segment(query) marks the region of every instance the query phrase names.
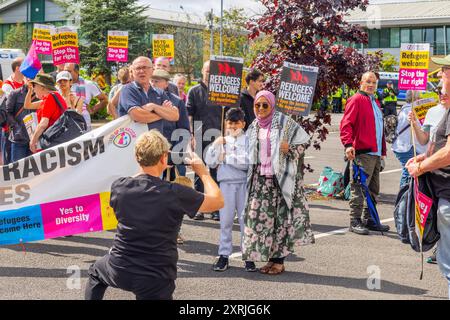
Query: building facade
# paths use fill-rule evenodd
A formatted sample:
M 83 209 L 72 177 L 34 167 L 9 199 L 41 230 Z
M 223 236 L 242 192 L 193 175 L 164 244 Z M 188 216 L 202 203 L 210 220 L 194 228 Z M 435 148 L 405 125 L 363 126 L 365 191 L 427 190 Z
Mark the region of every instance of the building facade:
M 48 0 L 8 0 L 0 2 L 0 43 L 4 43 L 3 42 L 7 33 L 12 27 L 18 23 L 21 23 L 26 26 L 31 40 L 32 27 L 34 23 L 48 24 L 52 24 L 56 26 L 59 26 L 67 24 L 67 18 L 62 8 L 52 1 Z
M 431 55 L 446 55 L 450 54 L 450 0 L 431 1 L 423 0 L 419 2 L 408 2 L 379 4 L 369 5 L 366 11 L 356 10 L 350 13 L 345 19 L 352 24 L 358 24 L 364 27 L 368 33 L 369 39 L 368 44 L 364 46 L 363 50 L 372 51 L 381 50 L 384 52 L 388 52 L 399 58 L 401 43 L 429 43 L 430 47 Z

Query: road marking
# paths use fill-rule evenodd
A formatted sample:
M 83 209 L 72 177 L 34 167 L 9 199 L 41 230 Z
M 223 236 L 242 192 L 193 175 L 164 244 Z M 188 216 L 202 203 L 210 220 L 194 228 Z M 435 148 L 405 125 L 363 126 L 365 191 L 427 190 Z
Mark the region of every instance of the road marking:
M 315 156 L 305 156 L 304 159 L 315 159 Z
M 385 174 L 397 172 L 404 170 L 401 168 L 400 169 L 396 169 L 387 171 L 380 172 L 380 174 Z
M 229 259 L 233 259 L 240 260 L 242 259 L 242 255 L 241 252 L 237 252 L 232 254 L 229 256 Z
M 335 230 L 325 233 L 321 233 L 317 235 L 314 235 L 315 239 L 317 239 L 333 235 L 338 234 L 342 234 L 350 231 L 348 227 L 344 228 Z M 390 222 L 394 220 L 394 218 L 390 218 L 388 219 L 382 220 L 380 221 L 381 223 Z
M 319 233 L 321 234 L 314 235 L 315 239 L 323 238 L 325 237 L 334 235 L 339 234 L 344 234 L 350 231 L 348 227 L 345 228 L 339 229 L 324 233 Z M 238 252 L 231 254 L 229 257 L 230 260 L 242 260 L 242 256 L 241 252 Z M 394 218 L 388 218 L 390 219 L 386 219 L 379 221 L 382 223 L 384 223 L 394 221 Z

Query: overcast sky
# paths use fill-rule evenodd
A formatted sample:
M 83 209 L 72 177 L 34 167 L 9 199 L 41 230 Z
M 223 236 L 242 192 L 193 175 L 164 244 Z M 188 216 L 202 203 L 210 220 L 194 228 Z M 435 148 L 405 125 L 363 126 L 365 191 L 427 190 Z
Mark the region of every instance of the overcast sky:
M 221 0 L 139 0 L 143 4 L 147 4 L 156 9 L 162 9 L 174 11 L 184 11 L 179 7 L 181 6 L 190 14 L 196 13 L 201 16 L 212 8 L 218 16 L 220 13 L 220 8 Z M 225 9 L 232 7 L 240 7 L 245 8 L 248 13 L 261 13 L 264 7 L 255 0 L 223 0 L 224 8 Z M 370 0 L 371 3 L 384 3 L 421 1 L 425 0 Z

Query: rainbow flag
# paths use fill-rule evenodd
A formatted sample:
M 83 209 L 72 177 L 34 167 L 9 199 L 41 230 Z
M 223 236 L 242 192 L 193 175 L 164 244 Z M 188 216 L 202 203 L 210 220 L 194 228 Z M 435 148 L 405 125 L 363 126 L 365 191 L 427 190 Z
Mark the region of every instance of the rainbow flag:
M 42 65 L 37 55 L 34 42 L 33 42 L 27 55 L 21 65 L 20 70 L 21 73 L 28 78 L 33 79 L 35 78 L 39 71 L 42 67 Z

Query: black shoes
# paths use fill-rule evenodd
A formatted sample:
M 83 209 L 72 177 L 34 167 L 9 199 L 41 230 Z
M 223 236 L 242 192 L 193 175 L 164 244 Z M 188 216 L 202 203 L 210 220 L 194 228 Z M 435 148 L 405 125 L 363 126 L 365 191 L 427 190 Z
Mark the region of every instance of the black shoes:
M 213 270 L 215 271 L 222 272 L 228 269 L 229 267 L 228 259 L 226 256 L 220 255 L 219 258 L 213 266 Z
M 204 219 L 204 214 L 199 212 L 194 216 L 194 218 L 192 219 L 197 220 L 204 220 L 205 218 Z
M 257 269 L 254 262 L 250 261 L 245 261 L 245 271 L 248 272 L 256 272 L 257 270 Z
M 351 220 L 349 231 L 362 235 L 367 235 L 369 234 L 369 230 L 374 231 L 383 232 L 387 232 L 390 230 L 390 226 L 381 224 L 380 225 L 376 225 L 376 223 L 371 220 L 367 220 L 365 224 L 360 220 L 356 220 Z
M 229 260 L 226 256 L 220 255 L 218 260 L 214 263 L 213 268 L 214 271 L 222 272 L 227 270 L 229 267 Z M 245 266 L 244 268 L 246 272 L 256 272 L 257 270 L 255 263 L 251 261 L 245 261 Z
M 367 229 L 372 231 L 387 232 L 391 229 L 390 228 L 388 225 L 384 225 L 380 224 L 379 226 L 374 222 L 372 220 L 368 220 L 365 225 Z
M 219 211 L 216 211 L 212 213 L 211 218 L 216 221 L 220 221 L 220 218 Z
M 369 233 L 369 231 L 366 227 L 362 222 L 361 220 L 352 220 L 350 224 L 349 231 L 357 234 L 364 235 L 368 235 Z
M 216 221 L 220 221 L 220 216 L 218 211 L 211 213 L 211 219 Z M 205 218 L 204 214 L 199 212 L 194 216 L 193 220 L 204 220 Z

